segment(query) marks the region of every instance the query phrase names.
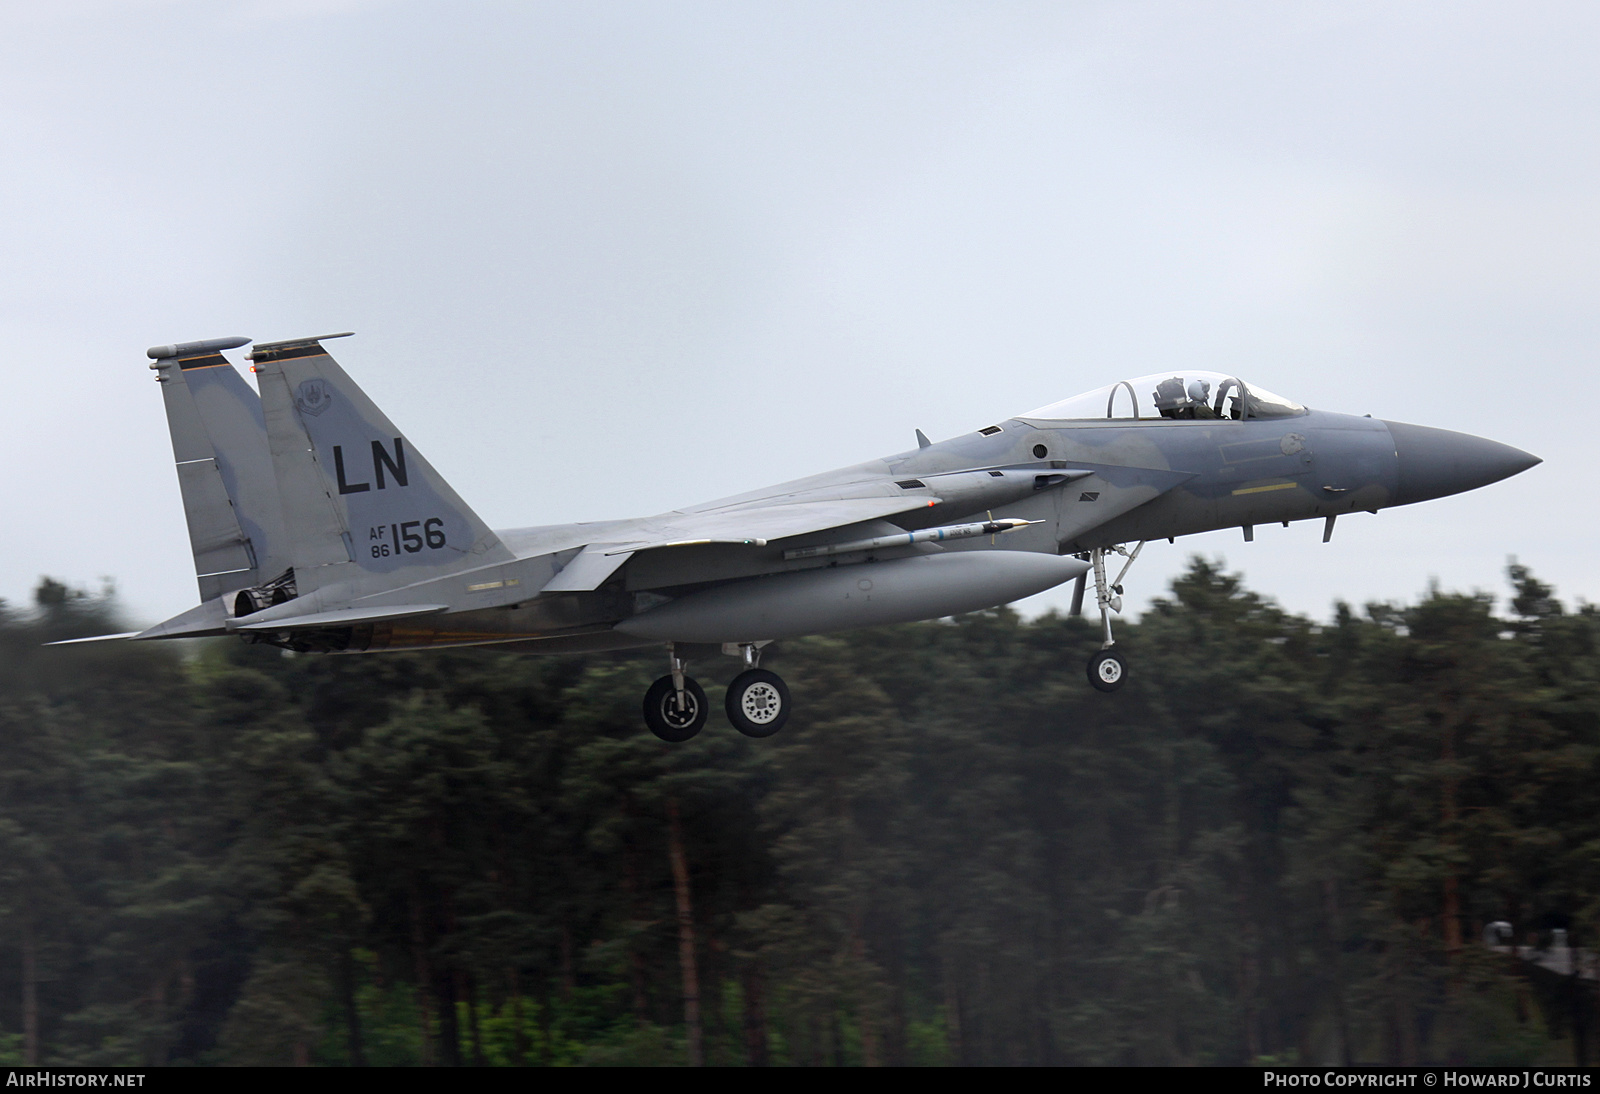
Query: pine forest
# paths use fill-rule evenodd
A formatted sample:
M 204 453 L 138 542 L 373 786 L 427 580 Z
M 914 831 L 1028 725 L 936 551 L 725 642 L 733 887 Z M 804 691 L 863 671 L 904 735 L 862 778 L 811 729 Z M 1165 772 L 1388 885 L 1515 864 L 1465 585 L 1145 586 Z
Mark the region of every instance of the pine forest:
M 796 716 L 771 740 L 744 739 L 717 716 L 694 741 L 667 746 L 643 729 L 637 699 L 666 666 L 661 650 L 543 658 L 495 647 L 362 656 L 295 655 L 229 640 L 191 646 L 117 642 L 46 648 L 45 641 L 122 629 L 114 596 L 41 581 L 33 604 L 0 608 L 0 1063 L 127 1065 L 1194 1065 L 1592 1063 L 1600 1053 L 1595 983 L 1484 944 L 1502 922 L 1517 946 L 1600 948 L 1600 617 L 1512 565 L 1502 596 L 1431 590 L 1409 605 L 1340 606 L 1327 623 L 1285 613 L 1218 564 L 1197 559 L 1142 618 L 1117 629 L 1135 675 L 1116 695 L 1089 689 L 1081 666 L 1099 642 L 1093 620 L 997 612 L 778 644 L 767 655 L 793 688 Z M 717 709 L 738 661 L 715 656 L 693 665 Z

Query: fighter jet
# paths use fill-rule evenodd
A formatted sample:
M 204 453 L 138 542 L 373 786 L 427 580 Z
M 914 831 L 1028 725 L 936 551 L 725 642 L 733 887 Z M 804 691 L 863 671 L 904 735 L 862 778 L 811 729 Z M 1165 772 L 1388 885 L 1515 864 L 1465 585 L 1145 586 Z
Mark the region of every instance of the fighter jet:
M 1106 693 L 1122 687 L 1129 669 L 1112 636 L 1127 574 L 1148 541 L 1232 527 L 1320 519 L 1326 543 L 1340 515 L 1441 498 L 1507 478 L 1541 462 L 1524 451 L 1463 433 L 1309 409 L 1237 377 L 1184 368 L 1118 382 L 936 443 L 917 430 L 915 449 L 764 489 L 643 518 L 491 531 L 339 366 L 322 344 L 341 334 L 260 344 L 247 354 L 259 390 L 254 392 L 222 352 L 251 344 L 236 337 L 153 347 L 147 352 L 162 388 L 200 592 L 199 606 L 143 631 L 104 637 L 144 640 L 231 635 L 297 652 L 342 653 L 480 645 L 553 653 L 664 645 L 669 669 L 643 697 L 644 722 L 657 737 L 678 743 L 696 735 L 708 719 L 708 697 L 688 671 L 689 660 L 719 653 L 741 658 L 745 668 L 726 689 L 725 711 L 735 730 L 758 739 L 778 732 L 792 711 L 788 688 L 777 674 L 760 667 L 762 652 L 775 639 L 940 617 L 998 606 L 1074 580 L 1074 614 L 1091 585 L 1103 646 L 1087 663 L 1088 683 Z

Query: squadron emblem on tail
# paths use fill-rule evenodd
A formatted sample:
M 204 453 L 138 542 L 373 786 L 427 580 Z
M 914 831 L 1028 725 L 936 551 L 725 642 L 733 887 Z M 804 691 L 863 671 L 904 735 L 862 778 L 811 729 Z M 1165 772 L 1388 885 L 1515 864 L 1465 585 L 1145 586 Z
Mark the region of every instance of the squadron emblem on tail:
M 304 380 L 297 388 L 295 406 L 301 413 L 314 416 L 319 415 L 329 407 L 331 400 L 325 380 L 318 378 Z

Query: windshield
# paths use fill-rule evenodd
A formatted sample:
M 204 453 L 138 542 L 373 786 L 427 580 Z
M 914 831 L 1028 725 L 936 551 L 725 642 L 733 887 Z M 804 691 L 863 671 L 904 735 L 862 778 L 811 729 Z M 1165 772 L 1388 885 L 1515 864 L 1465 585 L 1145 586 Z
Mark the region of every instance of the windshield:
M 1219 373 L 1187 370 L 1159 373 L 1118 382 L 1029 412 L 1019 417 L 1040 419 L 1227 420 L 1293 417 L 1305 413 L 1305 408 L 1255 385 Z

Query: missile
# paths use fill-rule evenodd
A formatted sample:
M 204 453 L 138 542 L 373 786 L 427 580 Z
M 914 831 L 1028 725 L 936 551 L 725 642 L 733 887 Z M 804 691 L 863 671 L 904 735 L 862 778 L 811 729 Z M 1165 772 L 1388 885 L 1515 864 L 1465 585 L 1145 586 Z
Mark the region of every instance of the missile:
M 1072 557 L 1013 550 L 973 550 L 836 566 L 757 577 L 693 592 L 617 623 L 614 630 L 645 639 L 697 643 L 732 643 L 760 641 L 947 616 L 993 607 L 1044 591 L 1084 573 L 1090 564 Z
M 916 531 L 833 544 L 788 549 L 783 552 L 783 558 L 788 561 L 908 545 L 925 542 L 933 542 L 1007 533 L 1040 521 L 1006 518 L 990 521 L 930 528 Z

